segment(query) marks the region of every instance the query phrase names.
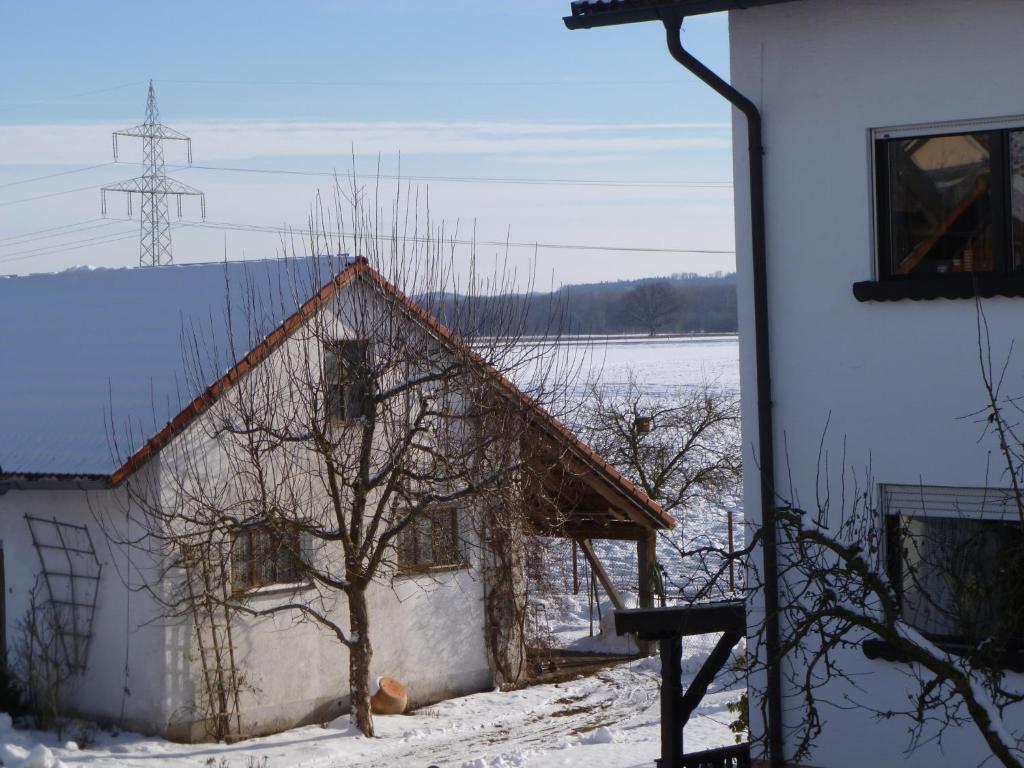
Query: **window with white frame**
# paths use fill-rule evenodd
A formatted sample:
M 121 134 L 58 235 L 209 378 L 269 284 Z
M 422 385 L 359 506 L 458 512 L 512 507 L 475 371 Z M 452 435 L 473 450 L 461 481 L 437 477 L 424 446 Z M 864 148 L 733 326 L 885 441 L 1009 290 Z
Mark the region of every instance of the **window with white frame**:
M 887 523 L 889 576 L 900 597 L 901 615 L 907 623 L 933 639 L 975 647 L 988 638 L 998 638 L 1014 648 L 1024 642 L 1024 530 L 1012 492 L 1001 490 L 942 487 L 883 485 L 882 494 Z

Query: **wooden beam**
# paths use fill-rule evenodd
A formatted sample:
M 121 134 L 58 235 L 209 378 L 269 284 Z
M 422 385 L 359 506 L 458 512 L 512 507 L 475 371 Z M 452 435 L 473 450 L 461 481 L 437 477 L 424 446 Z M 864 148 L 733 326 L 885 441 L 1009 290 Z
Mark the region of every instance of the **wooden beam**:
M 615 613 L 617 634 L 637 634 L 640 638 L 656 640 L 674 636 L 687 636 L 717 632 L 731 632 L 742 635 L 746 632 L 746 615 L 744 600 L 731 600 L 722 602 L 671 606 L 663 608 L 631 609 Z
M 596 556 L 588 539 L 579 539 L 578 543 L 593 571 L 602 585 L 607 594 L 614 606 L 618 610 L 625 610 L 625 605 L 604 568 Z
M 732 649 L 742 638 L 741 634 L 734 632 L 725 632 L 707 658 L 681 698 L 679 705 L 679 713 L 681 717 L 680 730 L 684 727 L 689 718 L 706 693 L 709 686 L 716 675 L 730 658 Z
M 647 531 L 643 538 L 637 541 L 638 564 L 639 608 L 652 608 L 654 604 L 654 575 L 653 571 L 656 561 L 656 539 L 654 531 Z
M 592 539 L 609 540 L 640 541 L 646 532 L 634 526 L 626 524 L 611 525 L 583 524 L 567 523 L 562 530 L 561 534 L 573 539 Z M 559 532 L 552 532 L 552 535 L 559 535 Z

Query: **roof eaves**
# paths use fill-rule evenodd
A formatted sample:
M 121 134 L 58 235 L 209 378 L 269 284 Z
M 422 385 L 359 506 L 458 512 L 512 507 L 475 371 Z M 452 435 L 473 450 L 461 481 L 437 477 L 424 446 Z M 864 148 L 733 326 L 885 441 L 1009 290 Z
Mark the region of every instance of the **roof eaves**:
M 9 490 L 98 490 L 112 487 L 111 476 L 105 474 L 75 473 L 2 472 L 0 476 L 0 495 Z
M 786 2 L 795 0 L 577 0 L 570 5 L 571 14 L 563 18 L 565 25 L 571 30 L 662 20 L 670 17 L 691 16 L 726 11 L 741 10 Z

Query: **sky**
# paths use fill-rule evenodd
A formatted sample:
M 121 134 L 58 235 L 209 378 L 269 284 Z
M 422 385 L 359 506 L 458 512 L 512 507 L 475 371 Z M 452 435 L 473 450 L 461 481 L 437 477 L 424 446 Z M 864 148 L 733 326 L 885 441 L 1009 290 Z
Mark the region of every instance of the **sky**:
M 734 270 L 729 106 L 669 58 L 661 26 L 653 23 L 571 32 L 562 24 L 569 0 L 327 0 L 134 3 L 106 0 L 95 2 L 0 2 L 0 274 L 46 273 L 78 265 L 129 266 L 139 263 L 137 199 L 130 219 L 124 195 L 108 194 L 106 217 L 101 214 L 100 186 L 141 174 L 141 145 L 136 139 L 119 140 L 119 162 L 113 163 L 111 132 L 143 122 L 148 81 L 154 81 L 162 122 L 192 137 L 193 164 L 189 168 L 184 144 L 166 142 L 167 175 L 205 192 L 205 221 L 197 200 L 185 198 L 180 221 L 172 204 L 173 248 L 175 262 L 274 257 L 293 241 L 281 233 L 305 230 L 317 193 L 330 200 L 337 175 L 347 189 L 354 183 L 388 210 L 398 183 L 429 201 L 429 214 L 462 240 L 477 239 L 477 259 L 506 259 L 541 285 Z M 728 72 L 727 20 L 722 14 L 688 19 L 683 32 L 687 46 L 723 76 Z

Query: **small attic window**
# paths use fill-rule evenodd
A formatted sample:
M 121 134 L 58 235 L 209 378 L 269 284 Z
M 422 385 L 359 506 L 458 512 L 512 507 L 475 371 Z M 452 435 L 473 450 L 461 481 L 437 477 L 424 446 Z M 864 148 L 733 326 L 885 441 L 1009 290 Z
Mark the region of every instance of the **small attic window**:
M 324 400 L 328 422 L 337 424 L 348 423 L 370 415 L 372 407 L 369 397 L 372 392 L 371 372 L 369 359 L 370 349 L 369 341 L 345 339 L 325 343 L 323 368 Z

